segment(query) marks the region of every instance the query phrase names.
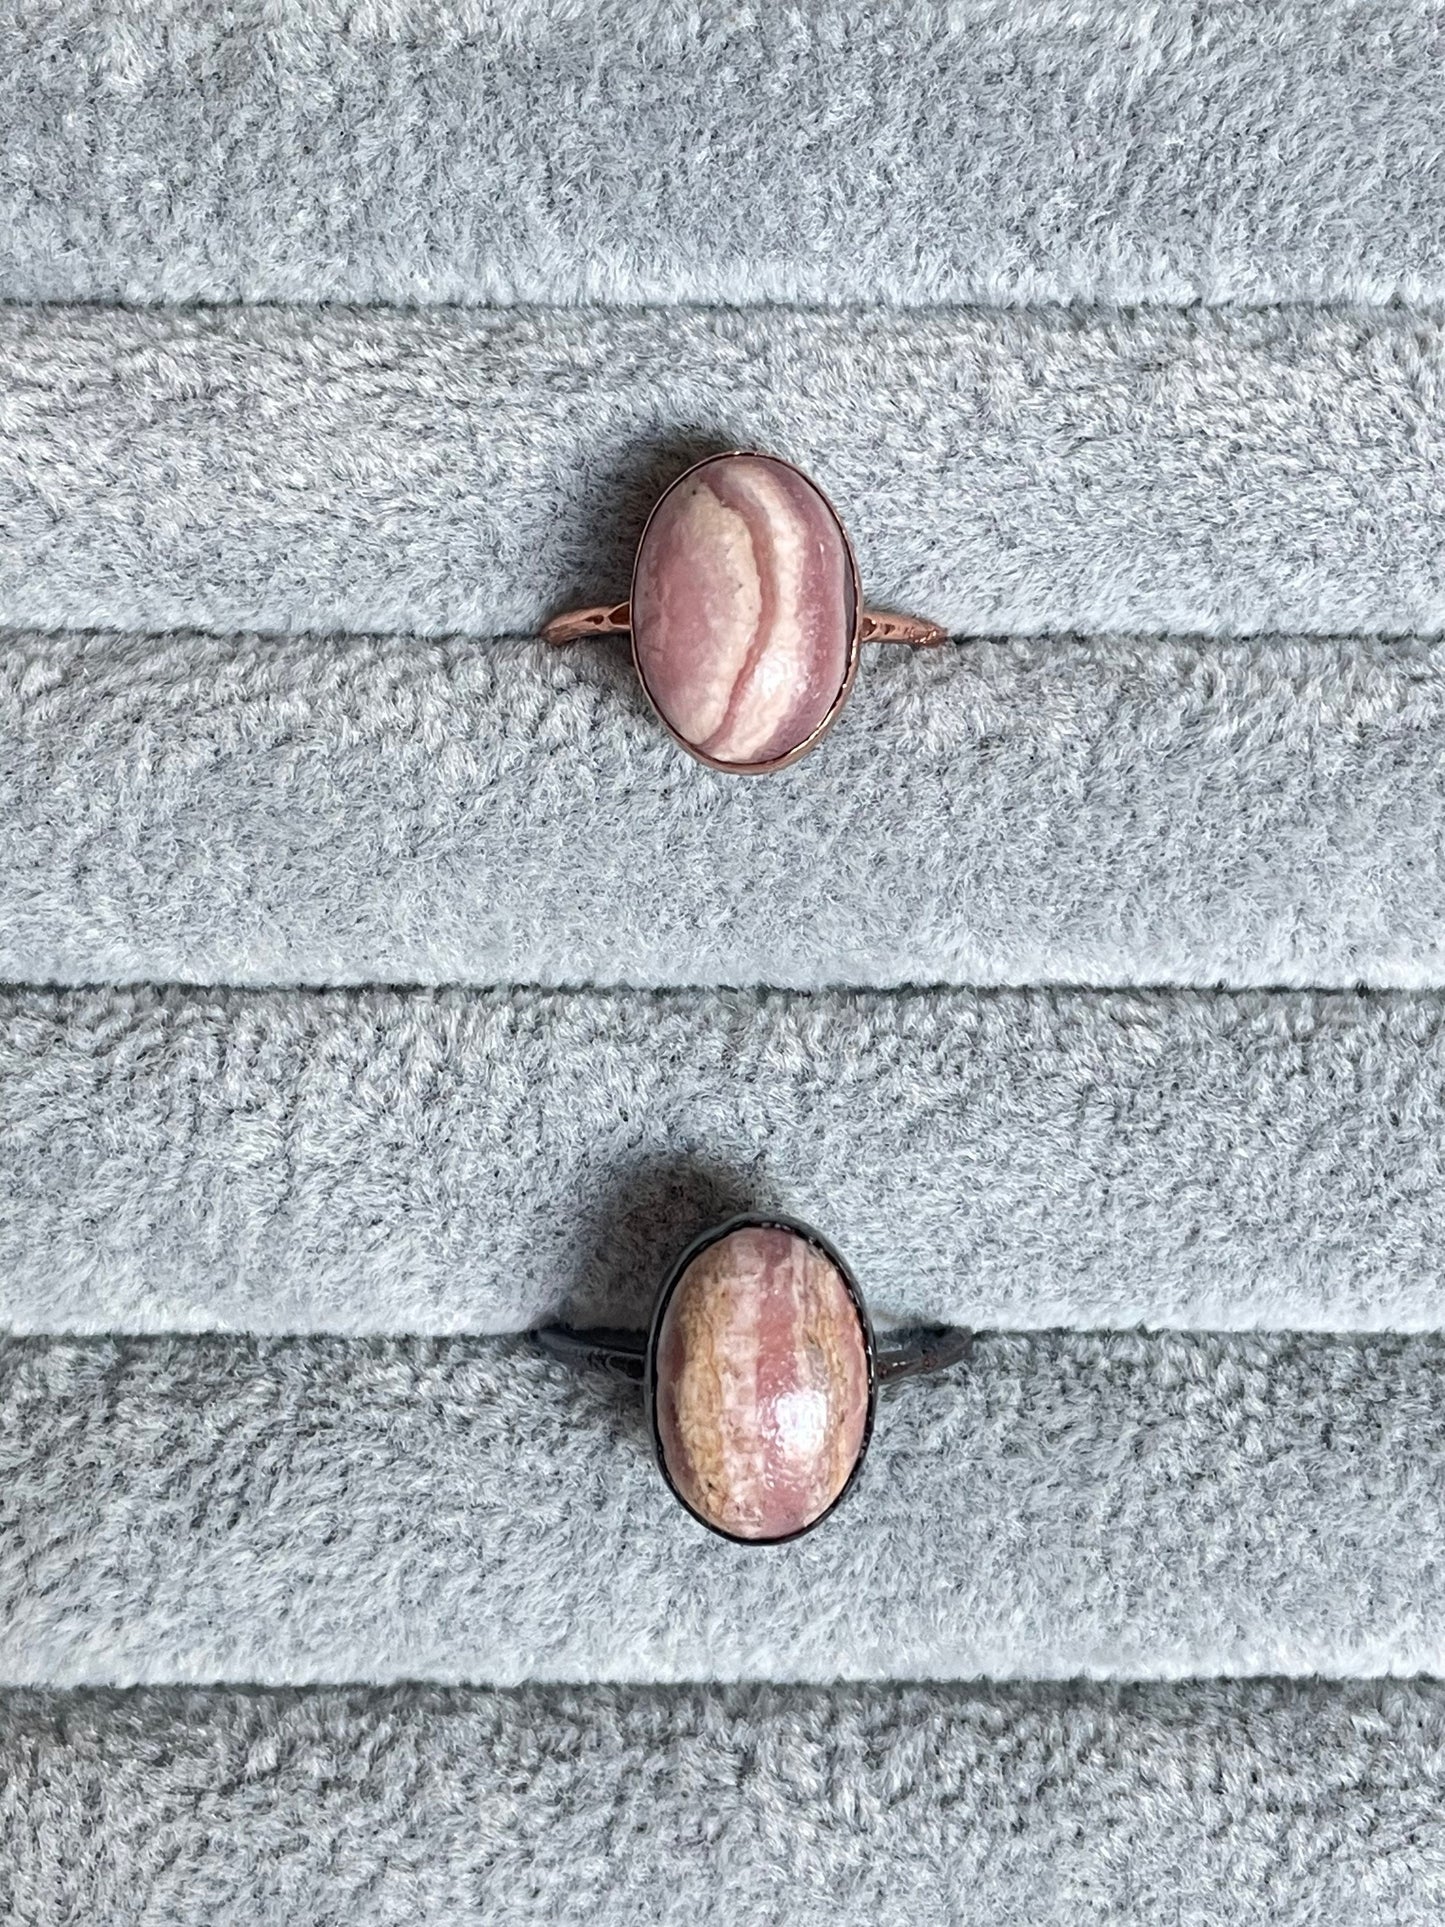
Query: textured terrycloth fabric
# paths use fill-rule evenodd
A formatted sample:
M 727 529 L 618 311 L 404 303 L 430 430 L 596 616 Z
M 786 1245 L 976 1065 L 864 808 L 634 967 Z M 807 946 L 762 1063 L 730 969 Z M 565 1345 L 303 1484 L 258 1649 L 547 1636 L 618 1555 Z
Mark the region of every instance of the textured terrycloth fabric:
M 149 1691 L 132 1695 L 27 1693 L 0 1700 L 0 1831 L 9 1823 L 15 1850 L 0 1867 L 0 1894 L 16 1927 L 52 1927 L 60 1894 L 74 1917 L 127 1927 L 271 1927 L 364 1921 L 377 1927 L 566 1927 L 606 1921 L 695 1927 L 1219 1927 L 1436 1927 L 1445 1903 L 1445 1709 L 1437 1683 L 1329 1687 L 1261 1682 L 1177 1687 L 784 1691 L 321 1692 Z
M 1445 11 L 1425 0 L 198 0 L 0 0 L 0 1187 L 0 1683 L 0 1923 L 35 1927 L 1438 1927 L 1445 1910 L 1445 1687 L 1443 1645 L 1445 1369 L 1438 1287 L 1445 1104 Z M 635 1322 L 680 1240 L 738 1205 L 810 1214 L 844 1243 L 878 1308 L 991 1325 L 966 1369 L 889 1394 L 859 1492 L 820 1535 L 760 1554 L 709 1539 L 670 1499 L 650 1460 L 638 1392 L 548 1361 L 516 1329 L 554 1311 Z M 929 656 L 869 649 L 854 704 L 818 756 L 766 784 L 727 782 L 686 761 L 648 714 L 619 646 L 550 653 L 529 637 L 561 605 L 619 599 L 650 501 L 689 459 L 732 444 L 768 449 L 811 470 L 852 529 L 869 601 L 940 618 L 956 641 Z
M 1007 992 L 820 993 L 256 992 L 146 988 L 0 992 L 0 1325 L 20 1330 L 511 1331 L 562 1313 L 599 1323 L 644 1322 L 661 1275 L 689 1238 L 737 1209 L 781 1209 L 816 1221 L 851 1258 L 877 1312 L 948 1318 L 976 1326 L 1438 1328 L 1445 1221 L 1445 1006 L 1438 995 Z
M 0 1453 L 7 1529 L 0 1536 L 0 1683 L 467 1681 L 1056 1677 L 1166 1678 L 1232 1674 L 1367 1675 L 1445 1671 L 1439 1596 L 1445 1561 L 1445 1339 L 1069 1334 L 981 1338 L 968 1365 L 885 1393 L 860 1485 L 825 1530 L 792 1544 L 741 1553 L 685 1516 L 653 1465 L 638 1387 L 558 1366 L 524 1340 L 12 1340 L 0 1347 Z
M 1445 646 L 1438 642 L 1069 640 L 869 651 L 851 707 L 829 740 L 804 764 L 762 781 L 719 776 L 689 761 L 650 715 L 621 647 L 388 640 L 143 638 L 17 635 L 0 646 L 0 977 L 55 982 L 776 984 L 1445 985 Z
M 527 633 L 560 604 L 623 596 L 635 537 L 659 484 L 716 447 L 757 446 L 799 462 L 835 500 L 857 543 L 866 594 L 974 635 L 1089 631 L 1434 633 L 1445 627 L 1445 323 L 1401 309 L 1142 312 L 502 311 L 161 310 L 1 307 L 0 625 Z
M 1445 38 L 1431 0 L 1286 0 L 1118 5 L 1116 0 L 833 0 L 680 6 L 665 0 L 244 0 L 220 8 L 204 0 L 7 0 L 0 51 L 0 294 L 30 298 L 465 301 L 1230 301 L 1344 297 L 1430 301 L 1445 292 L 1445 183 L 1433 161 L 1445 132 Z

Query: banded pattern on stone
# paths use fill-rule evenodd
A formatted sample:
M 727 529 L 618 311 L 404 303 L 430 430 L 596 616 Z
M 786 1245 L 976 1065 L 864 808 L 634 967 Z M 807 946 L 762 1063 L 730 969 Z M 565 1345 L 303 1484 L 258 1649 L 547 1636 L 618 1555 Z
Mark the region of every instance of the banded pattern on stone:
M 670 1295 L 656 1339 L 656 1422 L 664 1463 L 679 1494 L 705 1522 L 735 1537 L 764 1541 L 790 1537 L 821 1518 L 845 1488 L 865 1443 L 869 1403 L 868 1355 L 862 1322 L 844 1277 L 825 1253 L 793 1229 L 750 1224 L 715 1240 L 692 1261 Z
M 828 717 L 846 686 L 856 621 L 856 596 L 848 541 L 828 502 L 807 479 L 786 463 L 761 455 L 715 457 L 681 478 L 660 500 L 640 545 L 633 584 L 631 614 L 639 675 L 658 712 L 688 748 L 727 765 L 773 764 L 803 746 Z

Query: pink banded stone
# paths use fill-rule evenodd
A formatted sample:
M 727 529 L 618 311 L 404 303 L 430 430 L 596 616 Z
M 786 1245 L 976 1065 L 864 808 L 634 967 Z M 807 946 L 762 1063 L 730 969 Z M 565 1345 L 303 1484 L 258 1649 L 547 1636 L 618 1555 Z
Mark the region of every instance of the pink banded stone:
M 865 1443 L 870 1399 L 868 1357 L 862 1321 L 842 1274 L 824 1253 L 798 1233 L 779 1226 L 743 1226 L 706 1247 L 687 1267 L 664 1308 L 655 1356 L 657 1428 L 665 1466 L 680 1495 L 707 1523 L 735 1537 L 761 1541 L 784 1538 L 805 1529 L 827 1511 L 848 1482 Z
M 715 457 L 681 478 L 659 501 L 640 546 L 633 580 L 631 618 L 638 672 L 657 711 L 688 748 L 728 766 L 774 763 L 802 746 L 826 720 L 846 688 L 853 654 L 856 600 L 851 553 L 839 522 L 823 495 L 790 465 L 764 456 L 740 454 Z

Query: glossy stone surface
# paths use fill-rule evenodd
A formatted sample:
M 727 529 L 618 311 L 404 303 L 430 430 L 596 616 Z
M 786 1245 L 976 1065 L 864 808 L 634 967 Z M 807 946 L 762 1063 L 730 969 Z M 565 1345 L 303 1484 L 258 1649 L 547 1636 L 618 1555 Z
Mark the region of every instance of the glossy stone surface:
M 787 1537 L 813 1523 L 843 1491 L 864 1444 L 868 1410 L 868 1361 L 862 1323 L 841 1273 L 825 1254 L 792 1230 L 750 1225 L 729 1233 L 697 1255 L 678 1282 L 665 1309 L 657 1343 L 657 1427 L 667 1470 L 679 1492 L 706 1522 L 737 1537 L 761 1541 Z
M 713 459 L 680 480 L 658 503 L 639 552 L 632 593 L 632 621 L 638 668 L 651 699 L 674 732 L 693 750 L 726 765 L 779 761 L 805 742 L 830 714 L 847 681 L 856 611 L 851 561 L 845 537 L 828 503 L 812 484 L 787 465 L 763 456 L 733 455 Z

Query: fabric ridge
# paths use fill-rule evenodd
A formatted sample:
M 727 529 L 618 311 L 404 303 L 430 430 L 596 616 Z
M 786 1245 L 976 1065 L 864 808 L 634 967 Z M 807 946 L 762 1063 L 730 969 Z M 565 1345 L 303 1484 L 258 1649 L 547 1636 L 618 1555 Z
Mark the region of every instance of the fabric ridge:
M 1434 1477 L 1445 1442 L 1440 1337 L 1051 1333 L 984 1335 L 966 1368 L 886 1393 L 859 1486 L 818 1534 L 744 1558 L 687 1517 L 656 1474 L 635 1387 L 569 1373 L 523 1341 L 202 1338 L 11 1342 L 0 1358 L 0 1420 L 10 1525 L 0 1556 L 0 1684 L 465 1682 L 911 1679 L 1438 1674 L 1445 1663 L 1435 1602 L 1445 1546 Z
M 1009 991 L 825 992 L 255 991 L 140 988 L 0 992 L 0 1159 L 10 1176 L 0 1207 L 0 1324 L 26 1332 L 512 1333 L 549 1318 L 645 1324 L 654 1290 L 689 1239 L 738 1210 L 787 1209 L 827 1229 L 855 1267 L 877 1314 L 993 1327 L 1437 1329 L 1445 1008 L 1438 994 Z
M 1445 6 L 1395 0 L 0 0 L 0 1924 L 43 1927 L 1437 1927 L 1445 1915 L 1445 1345 L 1439 1283 L 1445 1188 Z M 749 1213 L 777 1315 L 720 1320 L 650 1380 L 705 1382 L 669 1465 L 712 1468 L 692 1517 L 661 1475 L 644 1387 L 554 1355 L 598 1350 L 546 1322 L 638 1333 L 686 1246 Z M 688 524 L 638 576 L 640 679 L 623 632 L 638 536 L 663 489 L 723 452 L 778 458 L 736 529 Z M 780 1219 L 831 1239 L 878 1326 L 967 1326 L 893 1341 L 949 1368 L 887 1384 L 852 1290 L 798 1287 Z M 739 761 L 808 756 L 763 776 L 706 768 L 709 743 Z M 727 661 L 703 577 L 735 612 Z M 699 1518 L 775 1537 L 734 1544 Z

